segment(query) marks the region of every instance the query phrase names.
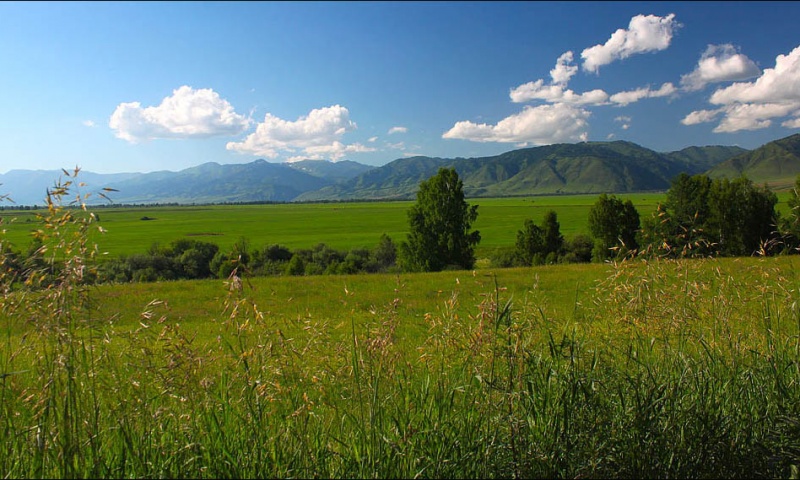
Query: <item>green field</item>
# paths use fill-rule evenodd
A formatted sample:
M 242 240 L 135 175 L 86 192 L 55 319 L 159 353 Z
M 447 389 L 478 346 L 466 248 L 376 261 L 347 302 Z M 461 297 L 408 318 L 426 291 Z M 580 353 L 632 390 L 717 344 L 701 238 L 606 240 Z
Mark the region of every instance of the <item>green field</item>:
M 787 257 L 659 261 L 431 273 L 258 278 L 232 283 L 214 280 L 77 287 L 68 276 L 55 288 L 36 293 L 8 292 L 3 295 L 0 401 L 0 470 L 8 477 L 160 477 L 217 478 L 267 477 L 392 478 L 601 477 L 789 477 L 800 467 L 800 313 L 800 258 Z
M 309 248 L 321 242 L 341 251 L 356 248 L 374 248 L 382 234 L 386 233 L 396 242 L 404 240 L 408 230 L 407 211 L 414 202 L 354 202 L 346 203 L 240 205 L 148 207 L 114 207 L 112 203 L 102 208 L 89 209 L 98 215 L 105 234 L 96 233 L 91 239 L 111 257 L 144 252 L 154 243 L 166 245 L 175 240 L 187 237 L 218 244 L 222 249 L 228 249 L 243 236 L 256 248 L 271 244 L 280 244 L 292 249 Z M 513 246 L 518 232 L 528 217 L 539 223 L 548 209 L 556 211 L 563 235 L 568 238 L 580 233 L 588 234 L 588 212 L 597 199 L 597 195 L 564 195 L 509 198 L 488 198 L 468 199 L 468 203 L 478 205 L 479 216 L 473 227 L 481 232 L 482 239 L 476 250 L 478 259 L 485 258 L 496 248 Z M 30 243 L 30 232 L 38 226 L 35 211 L 8 210 L 0 212 L 7 239 L 19 249 Z M 643 218 L 652 214 L 665 197 L 663 193 L 618 194 L 620 199 L 632 201 Z M 780 192 L 777 210 L 786 214 L 788 192 Z
M 669 260 L 640 259 L 614 264 L 580 264 L 415 274 L 332 275 L 94 285 L 82 284 L 87 254 L 73 224 L 55 222 L 47 232 L 65 268 L 46 288 L 18 289 L 0 270 L 0 470 L 5 477 L 382 478 L 797 477 L 800 460 L 800 256 Z M 325 242 L 338 248 L 372 244 L 379 231 L 403 237 L 407 202 L 158 208 L 97 209 L 106 235 L 92 238 L 113 255 L 144 251 L 151 243 L 200 234 L 232 242 L 244 235 L 254 244 L 277 242 L 294 248 Z M 546 210 L 556 209 L 566 236 L 582 230 L 593 196 L 472 200 L 482 206 L 478 228 L 498 246 L 510 245 L 524 218 L 539 220 Z M 34 222 L 25 222 L 25 212 L 3 212 L 18 219 L 7 231 L 24 239 Z M 631 196 L 639 208 L 662 197 L 654 194 Z
M 146 207 L 116 208 L 112 206 L 92 209 L 100 218 L 100 224 L 108 233 L 95 235 L 92 240 L 111 256 L 145 252 L 155 241 L 165 246 L 174 240 L 189 237 L 218 244 L 223 249 L 230 248 L 240 237 L 244 237 L 255 247 L 273 244 L 281 244 L 291 249 L 308 248 L 322 242 L 336 249 L 345 250 L 362 247 L 373 248 L 384 232 L 398 242 L 404 240 L 408 227 L 407 212 L 413 202 L 359 202 L 354 203 L 286 204 L 215 206 Z M 570 195 L 515 198 L 469 199 L 469 203 L 479 205 L 479 215 L 474 227 L 481 232 L 482 239 L 477 250 L 478 257 L 483 258 L 494 248 L 513 246 L 518 232 L 528 217 L 539 223 L 546 210 L 556 210 L 563 234 L 567 237 L 580 233 L 588 233 L 588 211 L 597 199 L 597 195 Z M 36 211 L 2 211 L 0 215 L 7 231 L 6 238 L 19 249 L 30 241 L 30 230 L 37 228 Z M 632 200 L 642 214 L 653 211 L 664 194 L 632 194 L 619 197 Z

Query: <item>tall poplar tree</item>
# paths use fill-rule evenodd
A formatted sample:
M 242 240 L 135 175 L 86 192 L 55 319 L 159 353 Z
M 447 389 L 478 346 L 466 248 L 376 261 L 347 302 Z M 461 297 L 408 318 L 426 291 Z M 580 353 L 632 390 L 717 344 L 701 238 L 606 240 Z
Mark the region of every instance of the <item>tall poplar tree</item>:
M 464 199 L 463 184 L 454 168 L 440 168 L 437 174 L 420 184 L 416 203 L 408 212 L 410 230 L 406 242 L 401 243 L 400 254 L 400 264 L 405 271 L 440 271 L 446 268 L 457 268 L 470 269 L 474 267 L 475 261 L 474 247 L 481 241 L 479 231 L 471 231 L 471 227 L 477 217 L 477 205 L 471 207 Z

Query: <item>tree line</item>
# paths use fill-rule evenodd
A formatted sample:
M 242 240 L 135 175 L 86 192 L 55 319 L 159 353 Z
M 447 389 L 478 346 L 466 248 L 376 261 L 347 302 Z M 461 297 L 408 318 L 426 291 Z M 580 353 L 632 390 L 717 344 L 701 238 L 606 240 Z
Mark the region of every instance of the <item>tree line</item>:
M 539 224 L 528 218 L 517 232 L 515 245 L 491 252 L 489 260 L 492 267 L 531 266 L 560 263 L 599 262 L 641 256 L 666 258 L 791 253 L 800 252 L 800 175 L 789 198 L 790 214 L 783 219 L 776 211 L 777 196 L 765 186 L 760 187 L 744 177 L 733 180 L 712 179 L 705 175 L 682 174 L 674 179 L 663 203 L 648 216 L 642 217 L 630 200 L 623 201 L 613 195 L 601 194 L 588 213 L 589 234 L 579 234 L 568 239 L 563 236 L 555 210 L 547 211 Z M 405 240 L 398 244 L 384 233 L 373 248 L 355 248 L 345 251 L 320 243 L 311 248 L 292 250 L 276 243 L 255 248 L 243 237 L 228 251 L 221 250 L 216 244 L 192 239 L 179 239 L 165 246 L 154 244 L 144 253 L 123 256 L 101 262 L 84 277 L 86 282 L 134 282 L 187 279 L 227 278 L 232 272 L 256 276 L 442 271 L 446 269 L 473 269 L 476 263 L 475 250 L 482 236 L 471 228 L 478 216 L 478 206 L 466 203 L 461 180 L 454 168 L 441 168 L 438 173 L 420 184 L 415 204 L 408 211 L 409 231 Z M 35 275 L 39 284 L 47 284 L 47 278 L 57 278 L 57 262 L 46 256 L 47 247 L 35 238 L 25 251 L 16 251 L 6 242 L 0 242 L 0 268 L 25 284 Z

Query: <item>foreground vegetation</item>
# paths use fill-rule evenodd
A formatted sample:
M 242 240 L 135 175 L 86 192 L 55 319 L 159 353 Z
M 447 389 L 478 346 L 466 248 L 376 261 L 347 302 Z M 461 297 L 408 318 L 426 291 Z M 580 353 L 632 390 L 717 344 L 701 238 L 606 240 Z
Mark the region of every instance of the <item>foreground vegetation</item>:
M 796 477 L 800 463 L 800 277 L 798 257 L 703 259 L 636 259 L 618 263 L 415 274 L 378 274 L 370 276 L 246 278 L 235 268 L 226 280 L 91 286 L 84 281 L 96 264 L 96 251 L 87 239 L 94 219 L 52 207 L 41 230 L 47 256 L 62 263 L 62 268 L 25 277 L 29 288 L 12 288 L 12 279 L 1 271 L 3 345 L 0 351 L 0 469 L 7 477 L 476 477 Z

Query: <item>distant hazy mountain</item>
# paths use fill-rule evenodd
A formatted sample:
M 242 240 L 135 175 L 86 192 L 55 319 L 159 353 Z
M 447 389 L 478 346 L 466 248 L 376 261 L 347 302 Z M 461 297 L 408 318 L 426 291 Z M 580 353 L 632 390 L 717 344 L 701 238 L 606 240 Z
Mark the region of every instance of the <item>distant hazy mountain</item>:
M 280 201 L 290 201 L 305 191 L 314 190 L 346 180 L 375 167 L 365 165 L 350 161 L 335 162 L 307 160 L 294 163 L 278 164 L 257 160 L 247 164 L 222 165 L 215 163 L 208 163 L 176 172 L 164 171 L 143 173 L 99 174 L 81 170 L 77 180 L 86 185 L 80 188 L 82 193 L 98 192 L 105 186 L 119 191 L 106 194 L 116 203 L 206 203 Z M 67 179 L 61 170 L 14 170 L 0 176 L 0 195 L 9 195 L 13 202 L 6 205 L 45 205 L 46 191 L 61 178 Z M 96 195 L 89 198 L 89 203 L 101 203 L 106 201 Z
M 332 162 L 325 160 L 303 160 L 285 164 L 291 167 L 317 177 L 323 178 L 334 182 L 338 182 L 347 180 L 375 168 L 374 166 L 370 166 L 347 160 L 336 162 Z
M 38 205 L 42 206 L 46 205 L 47 190 L 55 185 L 60 179 L 64 181 L 71 180 L 60 170 L 12 170 L 4 174 L 0 174 L 0 194 L 9 196 L 13 202 L 1 202 L 0 206 L 7 205 Z M 78 188 L 82 194 L 92 194 L 111 184 L 133 178 L 141 174 L 133 173 L 107 174 L 98 174 L 84 171 L 80 171 L 77 178 L 78 182 L 86 185 Z M 74 174 L 74 170 L 68 170 L 69 174 Z
M 717 165 L 707 173 L 713 178 L 720 177 L 734 178 L 743 175 L 758 184 L 766 183 L 774 188 L 781 188 L 793 185 L 800 171 L 800 134 L 796 134 L 766 144 L 754 150 L 745 152 Z
M 247 164 L 225 165 L 208 163 L 177 172 L 132 173 L 105 175 L 81 172 L 79 180 L 88 184 L 84 192 L 110 187 L 119 190 L 109 195 L 115 203 L 206 203 L 280 201 L 327 201 L 373 199 L 413 199 L 420 183 L 435 174 L 440 167 L 454 167 L 463 181 L 465 194 L 470 197 L 570 193 L 616 193 L 666 190 L 675 176 L 682 172 L 734 177 L 744 174 L 758 183 L 769 182 L 774 185 L 790 185 L 800 172 L 800 135 L 794 135 L 767 144 L 753 151 L 731 146 L 690 147 L 679 151 L 662 153 L 625 141 L 560 144 L 510 151 L 496 156 L 476 158 L 435 158 L 422 156 L 398 159 L 380 167 L 372 167 L 349 161 L 333 162 L 310 160 L 281 164 L 258 160 Z M 0 194 L 7 193 L 19 204 L 44 204 L 45 191 L 63 174 L 59 171 L 32 171 L 16 170 L 0 176 Z
M 264 160 L 258 160 L 247 164 L 222 165 L 215 163 L 208 163 L 176 172 L 157 172 L 140 175 L 109 186 L 119 191 L 113 195 L 114 201 L 120 203 L 215 203 L 238 202 L 279 201 L 290 201 L 306 191 L 315 190 L 333 184 L 343 178 L 349 178 L 346 172 L 354 169 L 352 165 L 343 165 L 341 169 L 337 168 L 338 163 L 331 163 L 327 171 L 329 179 L 318 165 L 314 175 L 287 163 L 271 163 Z

